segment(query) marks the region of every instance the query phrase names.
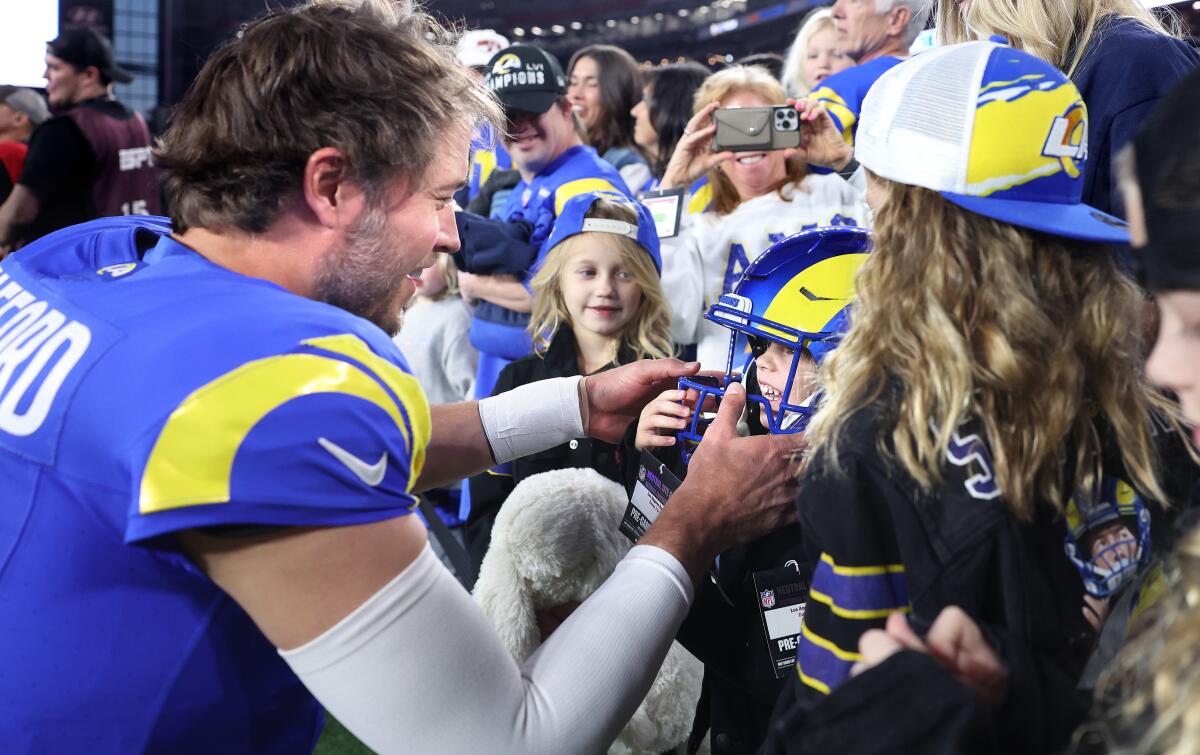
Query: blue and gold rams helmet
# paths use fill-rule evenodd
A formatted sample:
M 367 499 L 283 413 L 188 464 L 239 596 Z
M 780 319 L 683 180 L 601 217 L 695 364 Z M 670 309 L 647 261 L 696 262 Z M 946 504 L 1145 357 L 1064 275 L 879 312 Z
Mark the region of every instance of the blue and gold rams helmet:
M 1099 598 L 1109 597 L 1131 582 L 1151 557 L 1151 515 L 1140 495 L 1125 481 L 1109 476 L 1102 476 L 1091 493 L 1081 491 L 1069 501 L 1065 511 L 1066 529 L 1064 548 L 1069 559 L 1079 572 L 1087 593 Z
M 783 239 L 764 251 L 745 271 L 731 293 L 722 295 L 704 317 L 730 330 L 730 348 L 722 378 L 682 378 L 678 386 L 699 392 L 695 407 L 702 407 L 710 395 L 718 402 L 732 383 L 741 381 L 742 343 L 748 340 L 751 353 L 757 359 L 775 342 L 792 351 L 785 385 L 781 386 L 778 410 L 772 408 L 771 397 L 765 396 L 752 381 L 747 381 L 747 406 L 760 417 L 759 422 L 772 434 L 800 433 L 807 425 L 815 401 L 808 400 L 796 405 L 789 401 L 802 355 L 806 353 L 819 365 L 849 327 L 849 306 L 854 294 L 854 279 L 870 248 L 870 235 L 865 229 L 853 227 L 832 227 L 809 230 Z M 698 411 L 693 412 L 689 425 L 678 434 L 682 456 L 687 462 L 709 421 Z

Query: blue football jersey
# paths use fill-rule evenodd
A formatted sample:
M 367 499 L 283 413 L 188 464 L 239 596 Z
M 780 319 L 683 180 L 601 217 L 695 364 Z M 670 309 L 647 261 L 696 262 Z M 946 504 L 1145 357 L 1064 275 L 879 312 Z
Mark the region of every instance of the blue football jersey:
M 530 222 L 533 226 L 530 239 L 532 245 L 539 247 L 538 265 L 548 250 L 544 245 L 551 233 L 555 220 L 568 200 L 580 194 L 597 191 L 610 191 L 634 198 L 615 168 L 598 156 L 593 147 L 577 146 L 569 149 L 545 167 L 529 182 L 523 180 L 515 186 L 505 206 L 499 212 L 497 217 L 504 220 Z
M 892 56 L 884 56 L 860 65 L 854 66 L 829 77 L 816 89 L 809 94 L 808 98 L 823 104 L 847 143 L 853 145 L 859 115 L 867 93 L 879 77 L 904 59 Z
M 488 124 L 483 124 L 479 128 L 472 143 L 472 148 L 468 179 L 467 195 L 469 200 L 473 200 L 495 170 L 512 170 L 511 158 L 495 132 L 494 128 Z
M 9 751 L 119 753 L 310 752 L 321 727 L 320 708 L 240 607 L 182 555 L 171 533 L 216 525 L 334 526 L 373 522 L 410 513 L 430 431 L 428 403 L 392 341 L 380 329 L 353 315 L 214 264 L 171 238 L 165 219 L 131 217 L 100 220 L 52 234 L 0 262 L 0 476 L 4 490 L 0 524 L 0 739 Z

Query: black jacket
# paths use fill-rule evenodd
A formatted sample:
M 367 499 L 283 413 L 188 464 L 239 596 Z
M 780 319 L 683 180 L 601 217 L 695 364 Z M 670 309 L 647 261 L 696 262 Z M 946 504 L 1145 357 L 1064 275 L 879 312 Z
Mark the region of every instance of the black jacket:
M 963 497 L 961 487 L 987 470 L 979 461 L 944 471 L 943 483 L 933 494 L 919 495 L 905 473 L 880 458 L 874 448 L 882 413 L 878 407 L 855 418 L 842 450 L 847 473 L 843 478 L 811 472 L 801 487 L 800 510 L 807 535 L 840 566 L 863 566 L 863 561 L 893 561 L 903 566 L 914 627 L 921 634 L 946 604 L 962 605 L 977 622 L 1009 671 L 1007 701 L 996 711 L 985 710 L 977 697 L 927 656 L 904 651 L 861 676 L 848 679 L 826 696 L 795 679 L 780 698 L 763 753 L 930 753 L 1059 752 L 1088 710 L 1090 695 L 1075 688 L 1081 662 L 1094 636 L 1081 619 L 1082 583 L 1063 553 L 1064 523 L 1043 505 L 1032 523 L 1017 523 L 1000 501 Z M 1163 427 L 1156 427 L 1164 490 L 1173 507 L 1169 511 L 1150 501 L 1152 552 L 1162 556 L 1172 548 L 1178 532 L 1192 528 L 1198 499 L 1197 467 L 1189 458 L 1185 440 Z M 849 648 L 855 642 L 820 603 L 809 602 L 812 629 Z M 1100 434 L 1109 440 L 1103 452 L 1105 474 L 1120 474 L 1122 466 L 1111 432 L 1098 422 Z M 1115 610 L 1104 630 L 1125 629 L 1124 613 Z M 1072 752 L 1106 751 L 1102 746 L 1073 746 Z M 826 502 L 824 506 L 809 505 L 806 493 Z
M 567 468 L 592 468 L 616 482 L 621 482 L 620 446 L 584 437 L 514 461 L 470 479 L 471 510 L 464 533 L 468 550 L 476 566 L 480 565 L 489 545 L 491 532 L 498 510 L 517 483 L 533 474 Z M 575 338 L 569 327 L 561 327 L 543 355 L 532 354 L 512 362 L 499 373 L 492 395 L 543 379 L 579 375 Z M 631 355 L 620 354 L 618 362 L 634 361 Z
M 1007 699 L 995 713 L 1000 752 L 1052 752 L 1062 747 L 1088 710 L 1087 696 L 1075 688 L 1095 634 L 1082 615 L 1083 584 L 1063 550 L 1064 524 L 1049 505 L 1039 502 L 1032 522 L 1018 521 L 1010 512 L 993 478 L 989 451 L 977 423 L 966 423 L 957 433 L 942 470 L 942 480 L 926 493 L 895 463 L 880 454 L 877 443 L 894 421 L 890 403 L 883 400 L 853 416 L 841 439 L 840 470 L 829 470 L 820 451 L 811 461 L 798 496 L 799 513 L 809 553 L 819 554 L 798 658 L 797 675 L 781 698 L 767 752 L 803 752 L 812 707 L 837 697 L 856 656 L 859 636 L 868 628 L 882 626 L 890 610 L 911 611 L 909 621 L 922 634 L 945 606 L 960 605 L 976 622 L 1009 671 Z M 903 718 L 912 711 L 897 710 L 882 719 Z
M 687 752 L 696 753 L 706 732 L 711 732 L 710 743 L 714 755 L 755 752 L 765 738 L 774 704 L 788 679 L 776 679 L 753 575 L 757 572 L 792 567 L 806 583 L 811 577 L 812 565 L 804 553 L 799 525 L 789 525 L 751 542 L 725 550 L 696 588 L 694 604 L 675 638 L 705 665 L 703 684 Z M 629 428 L 623 441 L 623 459 L 626 488 L 631 491 L 637 478 L 640 454 L 635 447 L 636 423 Z M 688 471 L 675 447 L 657 449 L 654 456 L 682 480 Z M 764 432 L 753 417 L 748 421 L 754 434 Z

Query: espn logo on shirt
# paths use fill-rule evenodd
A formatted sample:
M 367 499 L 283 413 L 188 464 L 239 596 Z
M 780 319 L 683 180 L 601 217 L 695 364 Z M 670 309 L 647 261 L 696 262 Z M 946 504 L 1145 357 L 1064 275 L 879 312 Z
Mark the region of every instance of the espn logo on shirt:
M 122 149 L 118 151 L 119 171 L 128 171 L 137 170 L 145 166 L 153 165 L 151 149 L 149 146 L 135 147 Z

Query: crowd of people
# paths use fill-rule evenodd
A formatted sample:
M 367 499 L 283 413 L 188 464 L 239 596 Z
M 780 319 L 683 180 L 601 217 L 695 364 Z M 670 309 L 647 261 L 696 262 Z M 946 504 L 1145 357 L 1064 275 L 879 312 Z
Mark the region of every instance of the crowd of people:
M 590 44 L 566 60 L 487 30 L 450 30 L 417 8 L 388 0 L 312 0 L 256 18 L 211 55 L 158 141 L 111 90 L 130 77 L 96 31 L 70 28 L 46 45 L 47 91 L 0 87 L 0 598 L 0 738 L 13 752 L 292 752 L 314 748 L 326 710 L 377 752 L 663 753 L 1200 752 L 1197 613 L 1200 374 L 1200 56 L 1171 19 L 1126 0 L 1012 6 L 1002 1 L 844 0 L 808 12 L 777 68 L 747 59 L 714 71 L 694 61 L 645 68 L 616 45 Z M 482 569 L 493 592 L 508 578 L 539 603 L 483 612 L 470 594 Z M 491 546 L 498 516 L 505 523 L 503 563 Z M 917 35 L 932 26 L 939 44 L 922 50 Z

